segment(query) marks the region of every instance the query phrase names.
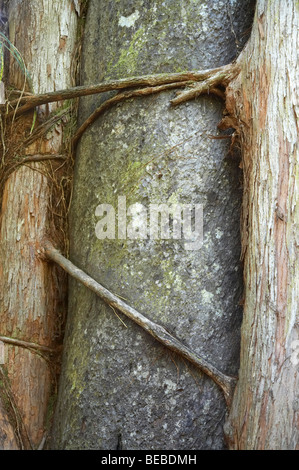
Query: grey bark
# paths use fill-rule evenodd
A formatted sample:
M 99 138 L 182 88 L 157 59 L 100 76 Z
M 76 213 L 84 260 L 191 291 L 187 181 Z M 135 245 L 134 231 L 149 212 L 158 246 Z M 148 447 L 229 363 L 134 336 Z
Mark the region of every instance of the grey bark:
M 210 140 L 206 134 L 214 134 L 224 105 L 219 98 L 204 96 L 175 108 L 169 104 L 176 92 L 170 91 L 152 97 L 130 100 L 110 110 L 85 132 L 78 147 L 71 217 L 71 258 L 74 263 L 111 291 L 124 297 L 132 306 L 161 324 L 184 343 L 224 373 L 234 375 L 238 372 L 239 332 L 241 317 L 242 271 L 239 261 L 240 247 L 239 228 L 241 193 L 238 163 L 226 157 L 229 145 L 226 140 Z M 63 449 L 116 449 L 121 439 L 123 449 L 221 449 L 225 447 L 222 428 L 226 409 L 225 401 L 219 389 L 211 380 L 151 338 L 136 325 L 126 319 L 126 329 L 112 310 L 86 288 L 70 280 L 69 312 L 59 396 L 53 433 L 53 447 Z M 82 84 L 152 73 L 204 69 L 229 63 L 237 53 L 236 39 L 249 27 L 253 7 L 250 1 L 242 2 L 242 15 L 239 2 L 184 1 L 174 0 L 166 2 L 128 1 L 116 2 L 91 0 L 86 23 L 82 68 Z M 185 251 L 183 240 L 97 240 L 95 233 L 96 218 L 95 210 L 99 203 L 110 203 L 117 209 L 117 197 L 126 195 L 128 205 L 138 201 L 148 207 L 149 203 L 176 202 L 196 204 L 202 203 L 204 208 L 204 245 L 199 251 Z M 84 97 L 80 103 L 80 124 L 99 105 L 102 98 Z

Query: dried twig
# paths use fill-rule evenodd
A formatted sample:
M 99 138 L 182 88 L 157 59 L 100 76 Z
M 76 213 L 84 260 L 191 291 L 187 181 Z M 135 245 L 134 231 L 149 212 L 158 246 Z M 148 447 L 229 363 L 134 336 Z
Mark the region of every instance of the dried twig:
M 22 165 L 22 164 L 30 162 L 36 162 L 52 160 L 67 160 L 68 157 L 64 155 L 56 154 L 37 154 L 33 155 L 28 155 L 18 161 L 15 165 L 16 166 Z
M 116 296 L 63 256 L 59 251 L 55 249 L 49 241 L 46 241 L 44 245 L 44 254 L 46 258 L 56 263 L 60 266 L 69 274 L 95 293 L 110 306 L 120 311 L 140 326 L 158 341 L 168 348 L 177 353 L 197 367 L 214 381 L 220 387 L 224 394 L 228 406 L 230 406 L 236 382 L 236 378 L 225 375 L 205 360 L 199 357 L 191 350 L 168 332 L 165 328 L 149 319 Z

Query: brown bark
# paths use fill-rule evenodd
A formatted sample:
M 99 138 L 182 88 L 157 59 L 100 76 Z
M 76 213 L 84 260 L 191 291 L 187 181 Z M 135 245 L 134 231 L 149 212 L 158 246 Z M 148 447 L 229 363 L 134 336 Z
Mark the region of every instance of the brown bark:
M 1 276 L 1 322 L 3 335 L 14 336 L 22 340 L 31 341 L 44 345 L 51 345 L 54 338 L 55 325 L 52 313 L 55 303 L 56 290 L 50 281 L 52 273 L 48 266 L 41 262 L 36 255 L 39 247 L 40 234 L 45 234 L 47 223 L 49 192 L 47 178 L 27 167 L 22 167 L 10 177 L 5 186 L 2 207 L 1 246 L 2 271 Z M 43 425 L 51 382 L 49 366 L 43 357 L 27 349 L 7 345 L 8 353 L 6 365 L 12 391 L 33 445 L 38 443 L 42 439 Z
M 55 228 L 51 224 L 51 185 L 46 168 L 43 163 L 32 162 L 18 168 L 11 174 L 4 187 L 1 217 L 0 246 L 0 255 L 2 262 L 0 269 L 0 297 L 1 335 L 21 340 L 17 346 L 6 342 L 7 359 L 4 365 L 7 371 L 10 388 L 17 411 L 28 438 L 25 447 L 35 449 L 43 439 L 48 402 L 53 382 L 53 375 L 50 361 L 44 356 L 46 348 L 54 348 L 57 340 L 59 318 L 62 314 L 65 278 L 57 268 L 50 266 L 39 258 L 40 240 L 51 230 L 51 236 L 55 236 Z M 34 92 L 40 93 L 50 90 L 71 86 L 70 66 L 76 32 L 76 15 L 69 1 L 32 0 L 31 2 L 12 0 L 9 5 L 10 40 L 20 51 L 32 78 Z M 31 160 L 41 159 L 39 154 L 61 154 L 63 126 L 58 123 L 48 134 L 32 143 L 26 150 Z M 10 83 L 22 89 L 24 79 L 16 63 L 12 60 L 10 70 Z M 39 350 L 23 347 L 22 341 L 42 346 Z M 39 116 L 48 114 L 55 107 L 39 110 Z
M 244 316 L 242 331 L 240 374 L 226 430 L 231 449 L 299 449 L 298 362 L 298 319 L 299 273 L 298 235 L 299 231 L 298 112 L 298 33 L 299 13 L 298 2 L 291 0 L 280 0 L 274 1 L 258 0 L 257 7 L 251 39 L 240 60 L 242 67 L 240 74 L 230 85 L 227 91 L 227 107 L 229 112 L 236 117 L 243 151 L 244 191 L 242 227 L 245 293 Z

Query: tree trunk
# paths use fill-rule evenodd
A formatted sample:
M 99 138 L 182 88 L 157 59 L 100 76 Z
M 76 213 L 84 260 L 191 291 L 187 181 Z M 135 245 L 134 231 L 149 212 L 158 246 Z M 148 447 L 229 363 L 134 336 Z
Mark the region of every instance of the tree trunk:
M 169 91 L 147 98 L 134 98 L 111 109 L 89 128 L 78 146 L 71 224 L 71 259 L 99 282 L 162 325 L 194 351 L 228 374 L 237 374 L 240 314 L 238 303 L 242 287 L 238 258 L 239 176 L 236 163 L 224 157 L 229 147 L 224 140 L 211 139 L 223 108 L 220 100 L 209 95 L 175 108 L 168 107 L 176 92 Z M 225 429 L 230 449 L 299 449 L 298 366 L 299 362 L 298 303 L 299 294 L 298 257 L 298 92 L 296 88 L 299 10 L 297 0 L 258 0 L 251 38 L 237 62 L 242 70 L 226 91 L 226 112 L 221 128 L 234 125 L 241 145 L 244 186 L 242 221 L 242 258 L 244 262 L 245 296 L 239 379 Z M 215 383 L 141 331 L 139 327 L 123 317 L 72 280 L 66 342 L 53 442 L 54 448 L 137 449 L 219 449 L 224 447 L 223 424 L 226 409 L 224 398 Z M 1 338 L 12 337 L 5 345 L 6 361 L 0 372 L 0 449 L 37 448 L 43 437 L 52 381 L 46 348 L 56 348 L 64 302 L 64 279 L 60 271 L 39 257 L 45 236 L 51 234 L 56 246 L 64 244 L 53 213 L 53 176 L 58 171 L 57 166 L 26 162 L 10 175 L 3 187 L 0 235 L 0 294 Z M 148 73 L 210 68 L 233 60 L 253 2 L 213 2 L 209 0 L 154 2 L 119 2 L 91 0 L 84 47 L 83 82 L 87 83 Z M 77 1 L 0 0 L 1 23 L 9 5 L 10 40 L 18 47 L 31 74 L 34 93 L 72 86 L 71 59 L 75 44 Z M 96 239 L 99 204 L 110 204 L 118 211 L 118 196 L 126 196 L 128 205 L 141 202 L 147 208 L 153 203 L 204 204 L 204 238 L 201 250 L 185 251 L 184 240 L 128 239 L 119 231 L 119 240 Z M 10 145 L 3 147 L 2 163 L 18 166 L 20 157 L 62 154 L 63 127 L 60 123 L 34 142 L 30 132 L 33 114 L 13 121 Z M 82 122 L 106 96 L 98 100 L 94 97 L 81 99 L 80 118 Z M 11 60 L 10 82 L 22 90 L 25 80 L 16 63 Z M 44 122 L 57 105 L 48 105 L 38 109 L 38 123 Z
M 299 211 L 298 128 L 298 42 L 299 11 L 298 2 L 293 0 L 280 0 L 274 1 L 258 0 L 252 36 L 242 58 L 240 75 L 227 90 L 227 110 L 238 118 L 243 154 L 244 187 L 242 233 L 245 292 L 244 317 L 242 328 L 241 359 L 239 379 L 226 429 L 232 449 L 299 449 L 299 403 L 298 388 L 299 319 L 298 315 L 299 283 Z
M 206 96 L 176 108 L 170 108 L 169 103 L 176 93 L 169 91 L 151 97 L 131 100 L 106 112 L 82 137 L 77 154 L 71 222 L 71 258 L 74 263 L 113 292 L 123 297 L 135 308 L 160 323 L 187 345 L 227 374 L 236 374 L 238 368 L 240 312 L 239 302 L 242 290 L 242 277 L 239 262 L 239 211 L 241 199 L 238 163 L 226 158 L 229 145 L 226 140 L 210 139 L 206 134 L 215 134 L 217 124 L 221 118 L 222 102 L 218 97 Z M 120 321 L 120 316 L 84 287 L 71 280 L 69 314 L 59 398 L 54 429 L 54 448 L 136 449 L 219 449 L 224 447 L 222 426 L 226 408 L 222 393 L 211 380 L 156 342 L 129 320 Z M 116 2 L 91 0 L 86 25 L 82 67 L 84 84 L 143 74 L 208 68 L 230 62 L 236 54 L 235 33 L 239 36 L 250 24 L 244 25 L 245 18 L 250 18 L 249 2 L 245 2 L 242 16 L 236 6 L 227 12 L 218 3 L 208 1 L 134 2 Z M 95 229 L 98 219 L 94 213 L 100 203 L 110 204 L 117 210 L 119 196 L 127 196 L 127 206 L 138 201 L 144 204 L 178 202 L 204 205 L 204 243 L 200 250 L 186 251 L 183 241 L 142 239 L 97 240 Z M 81 99 L 80 120 L 84 120 L 100 102 L 96 97 Z
M 44 237 L 50 232 L 52 236 L 61 247 L 61 232 L 54 226 L 55 222 L 51 207 L 53 200 L 53 180 L 57 167 L 40 163 L 26 163 L 11 174 L 5 184 L 2 203 L 0 242 L 1 272 L 0 299 L 1 335 L 36 343 L 42 346 L 56 347 L 59 336 L 59 324 L 61 323 L 65 306 L 65 277 L 58 268 L 51 266 L 38 256 Z M 43 92 L 72 86 L 71 66 L 76 38 L 76 13 L 71 3 L 67 0 L 34 0 L 28 1 L 10 0 L 9 5 L 9 22 L 10 40 L 18 49 L 31 76 L 33 92 Z M 36 448 L 41 441 L 45 432 L 46 414 L 50 395 L 53 391 L 53 368 L 50 360 L 39 351 L 6 344 L 7 352 L 6 366 L 11 394 L 21 430 L 19 437 L 19 448 Z M 44 136 L 22 150 L 25 154 L 13 154 L 14 159 L 30 155 L 43 154 L 54 155 L 61 152 L 63 139 L 63 126 L 59 123 Z M 12 145 L 18 137 L 18 131 L 28 136 L 32 122 L 32 115 L 12 124 L 13 137 L 6 145 Z M 24 77 L 18 65 L 11 55 L 10 72 L 10 84 L 19 89 L 23 89 Z M 37 124 L 41 124 L 57 106 L 52 104 L 47 107 L 39 108 Z

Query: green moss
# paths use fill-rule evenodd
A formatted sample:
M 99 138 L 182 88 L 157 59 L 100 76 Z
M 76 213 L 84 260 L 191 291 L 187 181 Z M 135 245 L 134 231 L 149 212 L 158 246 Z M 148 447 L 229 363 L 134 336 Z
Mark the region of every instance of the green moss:
M 145 171 L 144 163 L 143 165 L 142 162 L 133 160 L 129 162 L 127 167 L 126 167 L 120 180 L 122 183 L 120 190 L 119 189 L 118 194 L 127 195 L 127 203 L 130 203 L 130 199 L 135 195 L 138 189 L 140 182 L 140 180 Z
M 141 26 L 133 36 L 129 47 L 120 51 L 120 56 L 116 64 L 109 63 L 107 67 L 106 78 L 108 80 L 112 77 L 120 77 L 129 76 L 135 73 L 137 69 L 137 64 L 139 55 L 144 46 L 146 42 L 145 36 L 145 28 Z

